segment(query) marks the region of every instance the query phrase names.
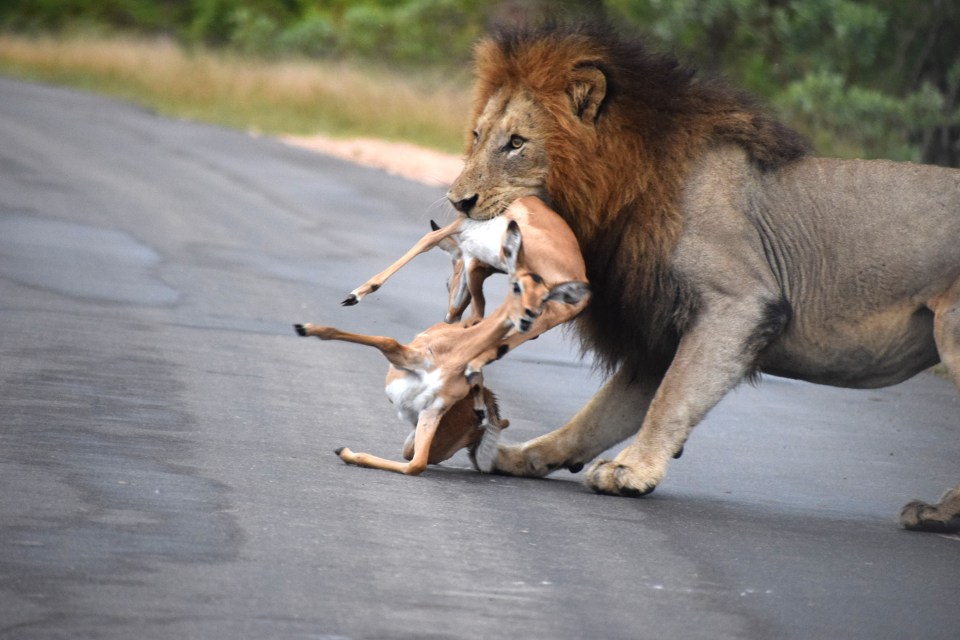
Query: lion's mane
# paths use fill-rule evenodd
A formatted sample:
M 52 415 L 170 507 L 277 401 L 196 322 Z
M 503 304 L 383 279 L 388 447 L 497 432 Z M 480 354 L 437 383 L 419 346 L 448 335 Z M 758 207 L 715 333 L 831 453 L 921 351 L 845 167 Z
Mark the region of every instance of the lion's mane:
M 530 90 L 551 116 L 543 135 L 551 164 L 546 189 L 553 206 L 565 217 L 580 241 L 593 291 L 590 305 L 578 321 L 584 348 L 595 353 L 599 365 L 609 370 L 623 363 L 636 374 L 662 375 L 674 355 L 678 341 L 698 302 L 669 269 L 669 257 L 681 233 L 680 199 L 692 162 L 711 145 L 730 143 L 741 145 L 760 172 L 780 167 L 809 152 L 804 138 L 771 117 L 750 97 L 719 80 L 702 78 L 669 55 L 650 53 L 638 39 L 624 37 L 605 24 L 552 25 L 500 29 L 477 45 L 475 56 L 477 78 L 474 119 L 497 90 Z M 585 123 L 572 111 L 569 90 L 584 65 L 599 68 L 606 77 L 606 94 L 593 126 Z

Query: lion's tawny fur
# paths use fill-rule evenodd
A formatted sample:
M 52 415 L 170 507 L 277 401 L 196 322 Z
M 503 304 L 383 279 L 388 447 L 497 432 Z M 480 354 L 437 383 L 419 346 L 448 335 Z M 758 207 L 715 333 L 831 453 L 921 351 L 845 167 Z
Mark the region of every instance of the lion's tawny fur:
M 612 370 L 622 362 L 635 371 L 660 376 L 670 363 L 687 313 L 697 303 L 665 267 L 681 231 L 679 203 L 691 163 L 707 146 L 733 142 L 745 148 L 759 172 L 775 168 L 807 154 L 808 146 L 801 136 L 773 119 L 749 97 L 719 81 L 701 79 L 670 56 L 648 52 L 639 41 L 623 38 L 603 25 L 552 26 L 503 30 L 480 42 L 475 51 L 477 82 L 473 122 L 496 91 L 526 89 L 552 115 L 541 124 L 549 128 L 542 133 L 551 163 L 545 185 L 555 207 L 566 219 L 580 239 L 591 282 L 597 284 L 593 300 L 579 322 L 585 348 L 594 351 L 601 365 Z M 587 126 L 571 111 L 568 87 L 576 85 L 578 72 L 588 66 L 598 67 L 606 78 L 606 95 L 594 126 Z
M 549 201 L 574 230 L 582 249 L 594 296 L 580 323 L 584 344 L 613 375 L 580 411 L 560 428 L 521 444 L 500 446 L 494 468 L 514 475 L 543 476 L 560 468 L 577 469 L 590 462 L 584 482 L 598 493 L 642 497 L 657 487 L 694 428 L 733 387 L 759 372 L 837 386 L 868 388 L 896 384 L 941 361 L 960 388 L 960 181 L 960 171 L 906 163 L 839 160 L 810 156 L 801 137 L 766 114 L 750 98 L 720 82 L 701 79 L 669 57 L 647 53 L 639 42 L 622 38 L 606 27 L 549 27 L 497 33 L 477 47 L 478 90 L 470 144 L 463 170 L 449 190 L 448 199 L 463 214 L 482 221 L 501 215 L 512 200 L 533 194 Z M 900 518 L 906 528 L 935 529 L 960 516 L 959 486 L 936 505 L 912 502 Z M 628 444 L 611 460 L 597 456 L 626 439 Z

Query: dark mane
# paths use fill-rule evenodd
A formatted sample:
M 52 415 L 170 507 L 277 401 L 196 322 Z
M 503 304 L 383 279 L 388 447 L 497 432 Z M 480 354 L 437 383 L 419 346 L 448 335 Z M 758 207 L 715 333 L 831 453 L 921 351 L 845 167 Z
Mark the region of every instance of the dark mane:
M 662 374 L 670 363 L 678 341 L 697 303 L 669 270 L 669 258 L 681 231 L 679 200 L 692 163 L 710 147 L 727 144 L 740 145 L 759 172 L 774 170 L 808 153 L 808 145 L 800 135 L 776 120 L 751 97 L 720 80 L 701 77 L 671 56 L 649 51 L 638 38 L 625 37 L 605 23 L 553 24 L 499 29 L 476 47 L 477 111 L 501 87 L 530 89 L 556 121 L 545 135 L 551 164 L 546 186 L 554 207 L 564 216 L 580 240 L 594 293 L 589 307 L 578 322 L 585 348 L 595 351 L 600 365 L 611 369 L 624 362 L 638 373 Z M 578 70 L 586 66 L 598 68 L 606 78 L 606 93 L 594 123 L 586 127 L 570 109 L 569 90 Z

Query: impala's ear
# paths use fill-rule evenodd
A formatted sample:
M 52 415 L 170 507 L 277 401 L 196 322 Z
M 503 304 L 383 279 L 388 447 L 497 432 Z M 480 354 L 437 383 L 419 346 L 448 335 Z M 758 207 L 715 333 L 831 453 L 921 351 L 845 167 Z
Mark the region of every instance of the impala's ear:
M 568 94 L 570 98 L 573 112 L 585 123 L 592 124 L 597 120 L 599 111 L 607 92 L 607 82 L 606 77 L 602 70 L 592 63 L 587 62 L 577 65 L 573 70 L 571 82 L 568 88 Z
M 519 253 L 522 243 L 522 239 L 518 224 L 515 220 L 510 220 L 502 241 L 502 255 L 508 273 L 512 274 L 516 272 L 516 265 Z
M 569 281 L 557 285 L 553 287 L 545 298 L 543 302 L 556 301 L 571 305 L 577 304 L 590 294 L 590 288 L 587 283 L 579 281 Z

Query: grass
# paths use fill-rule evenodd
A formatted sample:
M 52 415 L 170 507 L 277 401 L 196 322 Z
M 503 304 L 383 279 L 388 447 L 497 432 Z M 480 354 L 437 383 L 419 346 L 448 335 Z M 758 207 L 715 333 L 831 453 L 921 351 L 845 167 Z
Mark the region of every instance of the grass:
M 339 137 L 366 136 L 409 142 L 449 152 L 462 152 L 463 132 L 469 109 L 469 76 L 427 71 L 393 71 L 354 63 L 308 60 L 259 60 L 200 49 L 189 51 L 171 40 L 149 40 L 124 37 L 26 37 L 0 33 L 0 73 L 21 78 L 66 85 L 105 94 L 147 106 L 166 116 L 185 118 L 270 134 L 325 134 Z

